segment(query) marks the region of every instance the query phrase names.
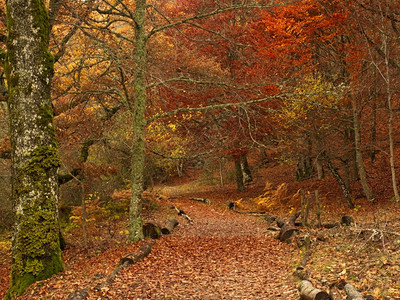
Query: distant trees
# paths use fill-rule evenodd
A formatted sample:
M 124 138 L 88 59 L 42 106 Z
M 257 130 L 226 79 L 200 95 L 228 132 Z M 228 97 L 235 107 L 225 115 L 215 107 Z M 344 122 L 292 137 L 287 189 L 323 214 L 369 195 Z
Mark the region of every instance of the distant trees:
M 216 48 L 221 41 L 234 45 L 235 41 L 229 37 L 229 32 L 223 33 L 221 26 L 224 22 L 228 23 L 237 11 L 243 11 L 269 6 L 260 2 L 216 3 L 212 1 L 207 5 L 189 1 L 163 3 L 140 1 L 125 1 L 119 0 L 113 3 L 98 0 L 91 2 L 91 12 L 80 28 L 80 39 L 88 41 L 86 45 L 87 51 L 81 51 L 82 44 L 78 42 L 75 45 L 79 59 L 75 56 L 71 68 L 63 67 L 72 77 L 71 83 L 80 80 L 66 93 L 76 93 L 75 99 L 90 99 L 91 103 L 98 102 L 97 108 L 103 109 L 107 117 L 115 115 L 119 112 L 125 112 L 131 125 L 129 136 L 132 197 L 130 211 L 130 239 L 134 241 L 142 238 L 141 229 L 141 195 L 143 190 L 146 147 L 146 138 L 145 131 L 152 117 L 160 118 L 165 114 L 164 118 L 169 122 L 174 115 L 183 116 L 178 122 L 180 130 L 195 128 L 199 134 L 197 148 L 204 152 L 200 145 L 208 143 L 209 148 L 212 141 L 208 140 L 214 131 L 225 131 L 226 120 L 232 124 L 233 119 L 239 120 L 235 125 L 237 132 L 230 130 L 230 135 L 236 139 L 248 130 L 248 117 L 240 106 L 230 109 L 229 105 L 218 108 L 218 105 L 228 102 L 236 103 L 264 97 L 261 93 L 254 92 L 250 87 L 241 87 L 227 75 L 228 71 L 217 59 L 221 53 L 228 54 L 225 50 L 218 52 Z M 209 106 L 216 108 L 218 113 L 206 115 L 199 112 Z M 208 44 L 209 52 L 204 52 L 203 43 Z M 190 112 L 191 108 L 201 108 L 197 111 Z M 224 121 L 218 114 L 226 116 Z M 243 80 L 242 85 L 249 84 Z M 176 114 L 169 114 L 173 110 Z
M 372 49 L 376 60 L 383 56 L 381 44 L 376 29 L 363 17 L 369 14 L 379 16 L 379 5 L 349 1 L 297 1 L 267 9 L 255 8 L 268 6 L 262 1 L 251 2 L 231 1 L 223 2 L 171 1 L 160 6 L 159 2 L 121 1 L 110 2 L 98 0 L 85 2 L 90 12 L 79 24 L 79 35 L 62 66 L 63 70 L 70 78 L 61 101 L 69 102 L 73 94 L 71 108 L 96 107 L 90 117 L 110 120 L 107 126 L 123 115 L 132 125 L 130 133 L 123 136 L 130 148 L 130 158 L 136 152 L 143 156 L 152 152 L 141 144 L 149 146 L 145 132 L 151 121 L 178 124 L 174 133 L 183 137 L 196 136 L 197 144 L 190 143 L 191 151 L 185 145 L 185 156 L 203 148 L 219 157 L 231 149 L 249 150 L 258 147 L 280 147 L 285 150 L 285 160 L 298 164 L 298 179 L 305 179 L 316 174 L 321 179 L 327 170 L 336 171 L 334 177 L 344 184 L 342 188 L 350 196 L 352 187 L 359 179 L 364 187 L 364 195 L 370 200 L 374 199 L 365 158 L 376 156 L 381 146 L 377 142 L 382 123 L 376 116 L 382 102 L 377 99 L 382 91 L 372 79 L 382 73 L 383 69 L 372 68 L 367 62 Z M 385 30 L 396 37 L 397 15 L 383 12 L 381 20 L 386 20 Z M 395 68 L 396 54 L 390 51 L 391 57 L 388 61 L 392 81 Z M 107 134 L 103 136 L 104 129 L 100 129 L 96 140 L 115 145 Z M 131 173 L 131 182 L 143 182 L 140 170 Z M 142 159 L 132 159 L 130 170 L 137 167 L 141 170 Z M 239 104 L 264 97 L 267 101 L 245 106 Z M 147 7 L 141 27 L 139 12 L 142 6 Z M 387 5 L 396 13 L 396 4 L 387 1 Z M 206 107 L 215 107 L 214 113 L 207 113 Z M 168 157 L 158 149 L 154 155 Z M 105 122 L 100 121 L 97 128 L 104 128 Z M 391 99 L 396 103 L 396 94 L 392 93 Z M 238 104 L 230 106 L 219 106 L 228 103 Z M 133 193 L 136 200 L 141 192 Z M 132 199 L 132 204 L 141 202 Z
M 394 145 L 398 136 L 394 128 L 398 128 L 396 108 L 398 104 L 398 94 L 392 86 L 398 79 L 399 62 L 398 43 L 396 39 L 399 35 L 399 5 L 394 1 L 296 1 L 289 5 L 275 8 L 271 14 L 267 10 L 258 21 L 257 29 L 264 28 L 264 32 L 257 41 L 260 54 L 273 62 L 278 61 L 282 64 L 278 72 L 287 71 L 281 76 L 286 79 L 285 86 L 293 91 L 294 96 L 283 103 L 282 111 L 278 113 L 277 131 L 282 134 L 281 145 L 286 145 L 288 150 L 298 162 L 298 179 L 313 175 L 316 169 L 321 177 L 322 163 L 326 166 L 331 165 L 346 194 L 348 199 L 354 182 L 359 181 L 363 189 L 363 195 L 370 201 L 375 199 L 370 175 L 372 166 L 365 161 L 368 155 L 375 164 L 378 152 L 381 164 L 390 164 L 394 196 L 398 199 L 397 182 L 395 171 L 398 154 Z M 325 99 L 336 99 L 327 106 Z M 323 84 L 324 90 L 317 88 Z M 385 161 L 385 153 L 390 154 Z M 388 120 L 386 126 L 384 120 Z

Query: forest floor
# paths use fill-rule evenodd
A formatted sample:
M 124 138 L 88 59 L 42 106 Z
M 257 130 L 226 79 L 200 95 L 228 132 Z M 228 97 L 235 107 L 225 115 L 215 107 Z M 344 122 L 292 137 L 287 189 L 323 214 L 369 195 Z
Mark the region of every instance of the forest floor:
M 45 281 L 37 283 L 27 290 L 21 299 L 68 299 L 75 291 L 87 288 L 88 299 L 299 299 L 296 282 L 292 274 L 302 259 L 303 251 L 300 246 L 305 232 L 312 236 L 312 251 L 306 267 L 309 278 L 316 287 L 330 291 L 336 300 L 345 298 L 344 293 L 336 288 L 335 283 L 343 279 L 352 284 L 365 295 L 369 294 L 379 299 L 400 299 L 400 204 L 386 201 L 373 206 L 361 198 L 356 201 L 356 209 L 351 210 L 345 207 L 338 192 L 332 190 L 333 181 L 322 184 L 312 181 L 300 183 L 291 180 L 286 189 L 288 195 L 295 194 L 299 187 L 311 192 L 318 187 L 323 202 L 322 223 L 338 222 L 343 215 L 351 215 L 356 222 L 350 226 L 341 226 L 331 229 L 320 229 L 315 226 L 316 216 L 310 216 L 311 227 L 301 227 L 298 236 L 289 244 L 280 242 L 275 238 L 277 233 L 266 229 L 271 225 L 262 218 L 234 212 L 227 207 L 227 202 L 236 201 L 239 210 L 250 211 L 258 209 L 255 199 L 264 193 L 265 182 L 277 189 L 282 182 L 289 182 L 292 170 L 281 166 L 268 169 L 268 173 L 259 174 L 258 179 L 243 192 L 237 192 L 234 186 L 212 187 L 192 182 L 160 187 L 148 194 L 147 208 L 144 213 L 144 220 L 164 224 L 168 219 L 175 218 L 180 222 L 171 235 L 165 235 L 155 241 L 150 254 L 141 261 L 122 270 L 111 284 L 96 292 L 94 287 L 105 280 L 117 265 L 122 256 L 134 252 L 148 241 L 127 245 L 126 219 L 122 218 L 116 224 L 93 222 L 88 224 L 90 242 L 88 249 L 84 248 L 79 228 L 72 228 L 65 233 L 68 245 L 63 255 L 66 268 L 64 272 Z M 0 244 L 0 299 L 4 294 L 9 283 L 10 259 L 10 240 L 3 238 Z M 287 217 L 300 209 L 298 201 L 291 197 L 280 197 L 267 209 L 270 214 Z M 178 216 L 172 206 L 178 207 L 193 219 L 190 223 L 183 216 Z M 208 198 L 212 204 L 206 204 L 191 200 L 190 197 Z

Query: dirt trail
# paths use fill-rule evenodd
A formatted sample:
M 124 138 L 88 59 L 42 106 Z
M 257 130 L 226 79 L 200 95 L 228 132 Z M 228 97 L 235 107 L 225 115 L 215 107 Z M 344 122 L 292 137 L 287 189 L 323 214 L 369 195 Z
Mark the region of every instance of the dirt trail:
M 191 224 L 182 217 L 178 217 L 180 224 L 171 235 L 162 237 L 153 247 L 151 254 L 142 261 L 128 268 L 122 272 L 108 289 L 98 294 L 101 298 L 118 299 L 294 299 L 298 298 L 294 285 L 290 280 L 291 269 L 287 260 L 290 250 L 289 246 L 285 245 L 270 237 L 264 235 L 266 224 L 260 219 L 231 212 L 216 202 L 209 205 L 192 201 L 185 197 L 173 200 L 172 204 L 183 210 L 195 221 Z

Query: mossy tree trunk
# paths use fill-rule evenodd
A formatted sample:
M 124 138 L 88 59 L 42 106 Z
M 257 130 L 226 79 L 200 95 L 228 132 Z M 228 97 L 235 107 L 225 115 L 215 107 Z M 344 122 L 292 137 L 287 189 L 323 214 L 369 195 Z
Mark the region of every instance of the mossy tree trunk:
M 10 134 L 12 153 L 12 192 L 13 204 L 16 220 L 13 236 L 11 282 L 6 299 L 22 293 L 29 285 L 36 281 L 45 279 L 63 270 L 59 238 L 58 209 L 57 186 L 58 188 L 57 173 L 60 162 L 55 132 L 50 94 L 50 84 L 53 74 L 54 58 L 48 51 L 50 29 L 47 11 L 43 0 L 8 0 L 6 5 L 7 13 L 7 26 L 8 34 L 5 67 L 9 92 L 8 105 L 10 120 Z
M 143 239 L 142 221 L 141 217 L 142 209 L 142 196 L 144 180 L 143 178 L 145 159 L 145 133 L 146 121 L 145 117 L 146 95 L 146 87 L 145 83 L 146 69 L 146 59 L 147 53 L 146 49 L 147 37 L 145 30 L 145 18 L 146 0 L 137 0 L 135 14 L 135 48 L 134 57 L 135 63 L 134 86 L 134 99 L 133 122 L 133 135 L 132 158 L 131 166 L 132 168 L 132 191 L 129 216 L 130 220 L 129 229 L 129 239 L 134 242 Z

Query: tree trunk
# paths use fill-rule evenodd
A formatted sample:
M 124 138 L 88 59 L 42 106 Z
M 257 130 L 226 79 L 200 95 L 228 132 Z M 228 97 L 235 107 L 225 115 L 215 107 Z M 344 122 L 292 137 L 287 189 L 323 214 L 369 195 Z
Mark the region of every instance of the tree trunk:
M 240 156 L 240 162 L 243 175 L 243 180 L 244 184 L 246 184 L 252 182 L 253 180 L 249 164 L 248 165 L 247 155 L 245 154 Z
M 354 129 L 350 128 L 346 125 L 344 132 L 344 142 L 347 147 L 346 150 L 347 150 L 342 161 L 343 161 L 345 174 L 345 180 L 346 186 L 349 191 L 351 190 L 351 182 L 356 181 L 359 179 L 357 164 L 356 159 L 356 153 L 354 143 L 355 138 L 354 135 Z M 351 116 L 351 124 L 353 124 L 353 119 Z
M 236 180 L 237 188 L 239 191 L 243 191 L 245 188 L 243 181 L 243 174 L 240 159 L 240 157 L 235 157 L 235 166 Z
M 82 213 L 81 217 L 82 225 L 82 230 L 84 242 L 85 249 L 88 249 L 88 240 L 86 223 L 87 219 L 86 200 L 86 195 L 84 182 L 82 181 L 80 181 L 81 189 L 81 197 Z
M 134 55 L 135 66 L 134 83 L 134 99 L 133 122 L 133 135 L 132 158 L 131 167 L 132 165 L 132 192 L 130 204 L 129 219 L 129 239 L 133 242 L 143 239 L 142 222 L 141 214 L 142 210 L 143 175 L 144 171 L 145 151 L 145 131 L 146 121 L 145 117 L 146 95 L 145 77 L 146 75 L 146 46 L 147 38 L 145 30 L 145 18 L 146 0 L 137 0 L 135 12 L 135 42 L 136 40 Z
M 223 172 L 223 168 L 224 158 L 222 157 L 219 162 L 219 172 L 220 182 L 220 186 L 223 187 L 224 185 Z
M 12 257 L 11 284 L 5 298 L 8 299 L 20 294 L 30 285 L 36 281 L 45 279 L 63 270 L 59 237 L 58 208 L 58 180 L 57 173 L 60 163 L 54 125 L 50 93 L 50 84 L 53 74 L 54 58 L 48 51 L 49 36 L 50 32 L 48 14 L 43 0 L 7 0 L 7 55 L 5 65 L 8 87 L 8 105 L 10 121 L 10 134 L 12 153 L 12 197 L 15 216 L 15 224 L 12 247 Z
M 400 201 L 400 197 L 398 192 L 396 176 L 395 167 L 394 157 L 395 153 L 394 152 L 393 129 L 393 119 L 394 117 L 392 105 L 392 98 L 391 81 L 389 61 L 389 49 L 387 43 L 387 38 L 385 34 L 383 37 L 384 41 L 385 55 L 386 77 L 387 100 L 389 113 L 388 127 L 390 155 L 390 164 L 392 179 L 392 183 L 395 201 L 398 202 Z
M 178 176 L 180 178 L 182 178 L 183 174 L 183 161 L 179 159 L 180 160 L 176 160 L 176 164 Z
M 306 195 L 305 194 L 303 190 L 301 192 L 301 217 L 303 225 L 307 227 L 308 225 L 309 227 L 308 220 L 310 205 L 310 200 L 311 196 L 310 194 Z
M 322 161 L 319 156 L 316 159 L 315 163 L 316 165 L 317 175 L 318 179 L 323 179 L 325 177 Z
M 356 137 L 355 133 L 354 126 L 351 129 L 350 127 L 349 134 L 350 143 L 353 144 L 353 147 L 350 152 L 351 162 L 351 167 L 352 172 L 351 173 L 351 177 L 352 181 L 356 181 L 360 179 L 359 173 L 359 169 L 357 159 L 357 155 L 355 139 Z M 354 125 L 354 118 L 353 120 L 353 125 Z M 360 135 L 360 130 L 362 129 L 359 129 L 359 133 Z M 360 144 L 361 146 L 361 142 L 360 140 Z
M 312 151 L 312 142 L 310 138 L 306 136 L 307 148 L 307 152 L 303 152 L 299 154 L 298 159 L 296 174 L 296 181 L 300 181 L 304 179 L 310 178 L 314 170 L 313 171 L 312 157 L 311 159 Z
M 315 198 L 316 208 L 315 213 L 317 217 L 318 227 L 322 228 L 322 224 L 321 217 L 322 212 L 321 203 L 319 195 L 319 191 L 317 190 L 315 190 Z
M 373 71 L 374 79 L 375 77 L 374 83 L 372 97 L 373 97 L 372 102 L 372 114 L 371 135 L 371 146 L 370 159 L 372 163 L 374 163 L 376 159 L 376 152 L 377 132 L 376 128 L 377 122 L 377 99 L 376 84 L 377 80 L 376 75 L 376 71 L 374 67 Z
M 365 194 L 368 201 L 373 201 L 374 197 L 370 188 L 367 181 L 366 173 L 364 165 L 362 152 L 361 149 L 361 144 L 360 123 L 359 116 L 357 108 L 356 99 L 351 95 L 351 103 L 353 115 L 354 135 L 355 146 L 356 156 L 356 160 L 360 178 L 361 183 Z
M 315 167 L 316 165 L 317 175 L 318 179 L 323 179 L 325 175 L 324 173 L 322 153 L 324 148 L 324 142 L 321 136 L 318 132 L 316 128 L 313 135 L 315 140 L 316 150 Z
M 351 198 L 349 190 L 347 188 L 345 183 L 342 178 L 333 165 L 328 155 L 324 152 L 323 155 L 330 171 L 336 180 L 339 184 L 342 190 L 346 200 L 349 208 L 353 209 L 354 207 L 354 205 Z

